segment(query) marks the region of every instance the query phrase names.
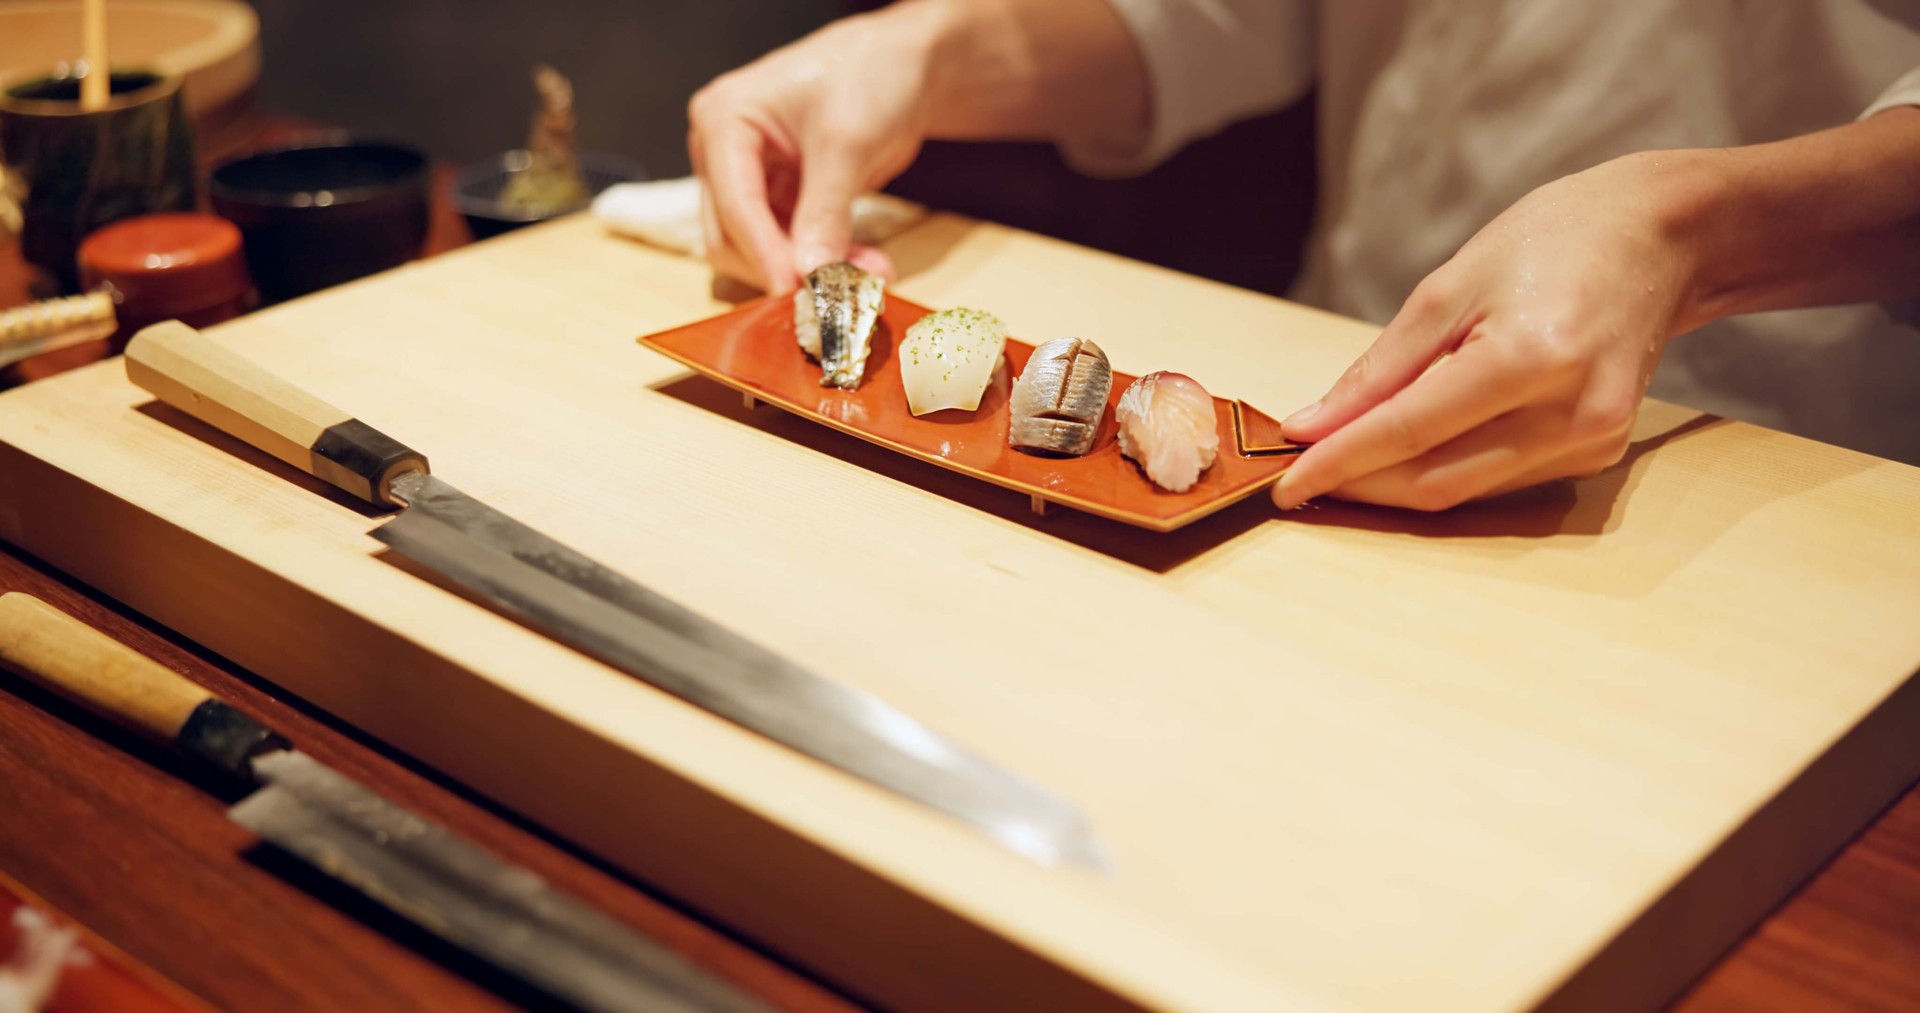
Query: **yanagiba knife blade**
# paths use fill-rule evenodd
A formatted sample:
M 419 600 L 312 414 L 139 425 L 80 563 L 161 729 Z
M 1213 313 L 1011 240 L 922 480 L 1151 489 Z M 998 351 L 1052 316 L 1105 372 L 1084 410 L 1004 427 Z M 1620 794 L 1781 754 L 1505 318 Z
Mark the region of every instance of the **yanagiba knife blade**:
M 283 738 L 181 676 L 29 595 L 0 594 L 0 666 L 181 753 L 205 770 L 264 786 L 229 809 L 229 817 L 279 848 L 427 931 L 582 1009 L 612 1013 L 651 1011 L 760 1012 L 768 1007 L 666 949 L 549 886 L 542 878 L 494 855 L 291 748 Z
M 571 647 L 795 750 L 974 826 L 1005 846 L 1036 861 L 1105 868 L 1104 852 L 1085 817 L 1067 800 L 966 751 L 872 695 L 821 678 L 430 476 L 425 457 L 280 379 L 176 321 L 145 328 L 127 347 L 129 378 L 167 403 L 373 504 L 403 507 L 400 516 L 373 532 L 375 538 L 501 612 Z

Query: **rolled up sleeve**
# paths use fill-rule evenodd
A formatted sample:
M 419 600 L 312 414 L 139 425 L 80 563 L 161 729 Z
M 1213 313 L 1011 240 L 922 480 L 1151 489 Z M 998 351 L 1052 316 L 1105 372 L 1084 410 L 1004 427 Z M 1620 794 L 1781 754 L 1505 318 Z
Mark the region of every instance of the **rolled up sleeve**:
M 1059 145 L 1065 158 L 1077 170 L 1096 176 L 1125 176 L 1147 171 L 1190 141 L 1213 133 L 1238 120 L 1281 108 L 1304 93 L 1315 75 L 1312 0 L 1108 0 L 1137 41 L 1151 80 L 1152 123 L 1147 141 L 1122 145 L 1101 137 L 1064 138 Z

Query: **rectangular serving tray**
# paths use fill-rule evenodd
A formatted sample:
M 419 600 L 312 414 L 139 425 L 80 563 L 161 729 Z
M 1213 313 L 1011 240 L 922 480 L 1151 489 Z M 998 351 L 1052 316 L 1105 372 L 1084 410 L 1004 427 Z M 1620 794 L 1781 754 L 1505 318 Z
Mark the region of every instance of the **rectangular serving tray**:
M 1093 450 L 1079 458 L 1036 456 L 1009 446 L 1007 404 L 1013 378 L 1023 370 L 1035 346 L 1012 337 L 1006 341 L 1005 366 L 997 371 L 977 411 L 950 409 L 915 418 L 909 411 L 895 350 L 906 329 L 931 310 L 890 294 L 875 333 L 863 383 L 852 391 L 819 386 L 820 368 L 797 347 L 790 296 L 757 299 L 724 314 L 640 338 L 640 343 L 750 397 L 875 444 L 1029 496 L 1037 513 L 1053 503 L 1154 531 L 1172 532 L 1273 485 L 1302 447 L 1282 444 L 1249 448 L 1242 440 L 1242 431 L 1278 432 L 1278 423 L 1252 407 L 1215 396 L 1216 425 L 1221 436 L 1220 453 L 1192 489 L 1174 494 L 1157 487 L 1119 450 L 1113 408 L 1135 376 L 1117 371 Z

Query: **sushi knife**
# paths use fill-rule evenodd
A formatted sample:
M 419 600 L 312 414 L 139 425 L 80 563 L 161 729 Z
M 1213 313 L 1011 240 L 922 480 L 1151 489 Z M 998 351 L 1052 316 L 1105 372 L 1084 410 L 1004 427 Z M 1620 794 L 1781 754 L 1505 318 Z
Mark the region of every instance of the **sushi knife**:
M 505 515 L 431 475 L 425 457 L 175 320 L 144 328 L 129 344 L 125 356 L 130 379 L 167 403 L 375 506 L 403 508 L 398 517 L 373 531 L 373 537 L 506 615 L 554 639 L 776 742 L 971 825 L 1002 845 L 1042 864 L 1072 863 L 1104 870 L 1105 853 L 1083 814 L 1066 799 L 964 749 L 872 695 L 826 680 Z
M 581 1008 L 596 1011 L 761 1011 L 763 1004 L 556 889 L 535 874 L 509 863 L 291 748 L 286 740 L 187 679 L 28 594 L 0 594 L 0 668 L 10 668 L 36 684 L 180 753 L 207 774 L 260 786 L 228 811 L 230 819 L 408 921 Z

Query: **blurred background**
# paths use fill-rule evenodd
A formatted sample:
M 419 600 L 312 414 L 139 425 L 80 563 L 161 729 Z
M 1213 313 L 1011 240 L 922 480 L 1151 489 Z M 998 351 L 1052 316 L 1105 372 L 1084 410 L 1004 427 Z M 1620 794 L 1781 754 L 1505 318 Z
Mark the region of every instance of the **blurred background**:
M 686 174 L 686 102 L 704 82 L 841 16 L 879 5 L 830 0 L 481 0 L 256 0 L 264 64 L 255 103 L 264 109 L 343 126 L 356 133 L 412 142 L 444 161 L 463 164 L 524 144 L 534 101 L 528 70 L 535 61 L 551 63 L 574 81 L 581 147 L 635 157 L 656 178 Z M 1073 174 L 1045 144 L 933 144 L 890 190 L 936 207 L 996 220 L 1258 290 L 1280 294 L 1294 277 L 1313 199 L 1311 96 L 1294 109 L 1242 125 L 1191 147 L 1143 178 L 1097 181 Z

